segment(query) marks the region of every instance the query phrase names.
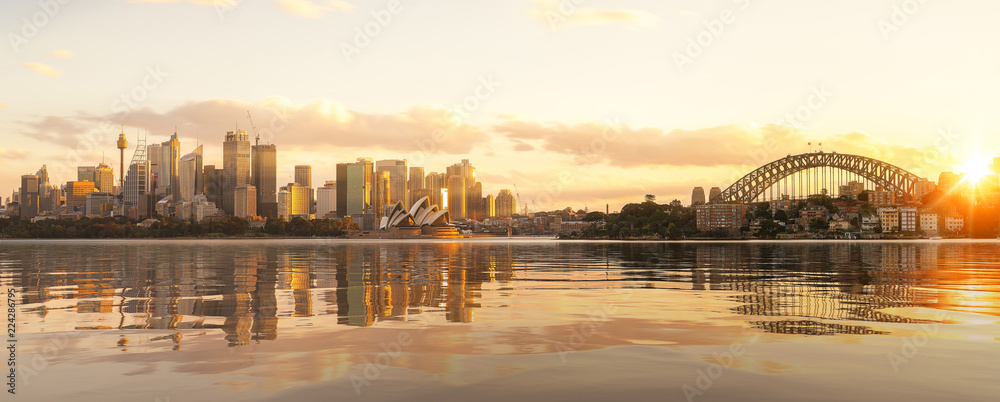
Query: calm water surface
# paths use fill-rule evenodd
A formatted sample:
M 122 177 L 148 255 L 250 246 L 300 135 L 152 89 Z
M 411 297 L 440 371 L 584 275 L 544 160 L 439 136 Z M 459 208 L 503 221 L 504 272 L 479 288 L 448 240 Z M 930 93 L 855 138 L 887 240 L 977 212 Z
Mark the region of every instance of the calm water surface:
M 386 242 L 311 240 L 253 241 L 0 241 L 0 272 L 4 286 L 17 290 L 19 396 L 28 400 L 178 401 L 195 400 L 483 400 L 658 400 L 943 400 L 996 401 L 1000 390 L 1000 242 L 821 242 L 633 243 L 503 239 L 498 241 Z

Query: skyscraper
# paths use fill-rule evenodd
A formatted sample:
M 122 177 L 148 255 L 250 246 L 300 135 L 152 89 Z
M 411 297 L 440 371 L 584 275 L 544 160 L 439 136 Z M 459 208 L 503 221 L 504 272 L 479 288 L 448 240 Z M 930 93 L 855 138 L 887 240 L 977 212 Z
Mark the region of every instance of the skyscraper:
M 166 188 L 163 184 L 161 170 L 162 165 L 161 160 L 163 155 L 160 144 L 152 144 L 147 146 L 145 154 L 148 164 L 147 163 L 148 177 L 148 192 L 155 193 L 157 200 L 165 194 Z
M 391 175 L 389 171 L 381 170 L 375 171 L 375 189 L 373 199 L 373 211 L 377 216 L 382 217 L 386 207 L 391 201 L 393 199 L 391 181 Z
M 223 185 L 222 189 L 223 209 L 227 214 L 231 215 L 235 214 L 235 191 L 238 186 L 250 184 L 251 168 L 251 145 L 246 131 L 228 131 L 223 144 Z
M 254 145 L 252 148 L 252 175 L 251 180 L 257 191 L 258 214 L 261 216 L 277 215 L 277 184 L 276 145 Z
M 193 152 L 186 155 L 180 159 L 178 178 L 179 199 L 175 199 L 175 203 L 184 202 L 193 202 L 194 196 L 204 193 L 204 176 L 202 164 L 202 157 L 203 147 L 199 146 Z
M 77 181 L 73 182 L 68 182 L 65 187 L 66 206 L 68 210 L 73 211 L 83 212 L 86 202 L 87 195 L 96 191 L 93 182 L 85 181 Z
M 126 215 L 138 217 L 142 213 L 149 213 L 148 208 L 140 208 L 141 204 L 146 202 L 146 194 L 150 190 L 149 185 L 149 162 L 147 159 L 147 148 L 143 139 L 139 139 L 136 149 L 133 155 L 125 179 L 124 190 L 124 206 Z M 133 215 L 128 212 L 132 208 L 137 208 L 136 212 Z
M 78 174 L 77 181 L 86 181 L 96 183 L 96 167 L 92 166 L 79 166 L 78 169 Z
M 179 164 L 181 155 L 180 150 L 180 143 L 176 131 L 168 141 L 163 142 L 160 148 L 162 152 L 160 170 L 161 177 L 164 181 L 160 184 L 164 189 L 164 196 L 168 195 L 172 195 L 176 204 L 181 197 L 181 193 L 179 183 Z
M 324 187 L 317 188 L 317 208 L 316 219 L 324 219 L 330 214 L 337 211 L 337 183 L 334 181 L 327 181 Z
M 423 167 L 409 167 L 408 194 L 408 199 L 405 205 L 410 206 L 423 197 L 423 195 L 417 196 L 416 194 L 425 188 L 425 172 Z
M 487 195 L 484 199 L 484 215 L 488 218 L 492 218 L 497 216 L 496 211 L 496 198 L 492 195 Z
M 371 158 L 358 158 L 358 162 L 337 164 L 337 215 L 341 218 L 355 214 L 363 214 L 371 209 L 372 197 L 374 187 L 373 178 L 373 164 Z
M 222 194 L 223 184 L 223 172 L 221 169 L 217 169 L 215 165 L 206 165 L 204 168 L 204 192 L 208 202 L 213 203 L 218 206 L 222 204 L 223 200 Z
M 381 171 L 387 171 L 389 174 L 389 184 L 390 188 L 388 202 L 385 204 L 395 204 L 400 201 L 406 205 L 408 201 L 408 177 L 409 171 L 406 160 L 384 160 L 376 162 L 376 170 Z
M 692 201 L 691 206 L 704 205 L 706 200 L 705 199 L 705 193 L 703 187 L 694 187 L 692 194 Z
M 511 190 L 507 189 L 501 189 L 495 200 L 496 206 L 496 217 L 507 218 L 516 214 L 517 202 Z
M 445 201 L 442 197 L 442 190 L 446 188 L 447 186 L 444 180 L 444 174 L 433 172 L 426 176 L 425 183 L 426 189 L 429 190 L 431 205 L 438 205 L 440 209 L 445 209 Z
M 102 162 L 94 169 L 94 178 L 95 188 L 100 192 L 113 193 L 114 183 L 114 175 L 112 167 L 106 163 Z
M 459 220 L 468 219 L 466 201 L 466 177 L 456 175 L 454 176 L 450 176 L 448 184 L 448 207 L 451 219 Z
M 467 186 L 466 202 L 467 216 L 470 219 L 481 221 L 484 217 L 484 206 L 482 194 L 482 184 L 479 182 L 474 182 L 471 186 Z
M 450 214 L 453 219 L 478 219 L 480 215 L 481 203 L 477 200 L 473 200 L 469 197 L 475 192 L 473 188 L 476 182 L 475 173 L 475 169 L 470 163 L 468 159 L 464 159 L 459 163 L 455 164 L 447 168 L 447 174 L 446 185 L 449 191 L 449 206 L 458 206 L 451 200 L 455 200 L 455 190 L 451 184 L 451 178 L 456 177 L 463 177 L 465 187 L 460 190 L 465 199 L 462 203 L 463 209 L 462 217 L 460 218 L 453 212 Z M 480 199 L 481 197 L 481 188 L 480 190 Z
M 244 184 L 237 187 L 235 191 L 235 209 L 234 216 L 242 218 L 251 218 L 257 216 L 256 205 L 257 207 L 257 199 L 256 201 L 257 191 L 253 185 Z
M 284 208 L 286 212 L 285 218 L 290 220 L 296 217 L 300 217 L 305 219 L 309 218 L 310 213 L 308 205 L 308 195 L 307 188 L 296 183 L 290 183 L 278 193 L 284 192 L 286 195 Z M 279 209 L 283 208 L 279 205 Z
M 39 211 L 39 203 L 40 199 L 39 192 L 39 177 L 36 175 L 24 175 L 21 177 L 20 198 L 20 216 L 23 218 L 32 218 L 38 215 Z
M 305 187 L 308 195 L 308 204 L 310 213 L 314 212 L 314 200 L 315 202 L 314 190 L 312 184 L 312 169 L 310 165 L 297 165 L 295 168 L 295 182 L 301 186 Z

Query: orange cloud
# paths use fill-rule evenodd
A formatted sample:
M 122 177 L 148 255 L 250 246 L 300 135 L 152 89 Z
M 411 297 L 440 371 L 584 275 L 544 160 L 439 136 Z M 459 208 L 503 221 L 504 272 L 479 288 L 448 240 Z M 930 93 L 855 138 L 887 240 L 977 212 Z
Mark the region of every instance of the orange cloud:
M 402 153 L 424 152 L 428 154 L 466 154 L 489 139 L 487 134 L 473 125 L 459 122 L 451 111 L 437 106 L 415 106 L 403 112 L 384 114 L 355 111 L 328 100 L 317 100 L 304 105 L 293 105 L 283 98 L 276 97 L 265 99 L 257 103 L 225 99 L 217 99 L 187 103 L 165 112 L 142 109 L 134 111 L 127 116 L 112 114 L 105 115 L 47 116 L 36 121 L 24 123 L 26 136 L 56 143 L 74 143 L 81 133 L 99 127 L 101 123 L 123 121 L 130 126 L 147 130 L 153 135 L 165 135 L 179 125 L 184 133 L 196 133 L 204 143 L 209 137 L 221 140 L 225 132 L 233 129 L 236 122 L 254 136 L 246 118 L 248 109 L 264 143 L 274 143 L 286 150 L 297 148 L 313 151 L 351 148 L 371 150 L 378 149 Z
M 614 127 L 610 132 L 607 124 L 588 122 L 574 124 L 529 122 L 518 120 L 508 120 L 493 127 L 495 132 L 511 140 L 515 147 L 525 148 L 525 144 L 531 144 L 546 151 L 573 156 L 578 163 L 591 164 L 601 163 L 617 167 L 632 168 L 648 166 L 737 167 L 742 171 L 747 167 L 759 166 L 792 154 L 798 154 L 808 151 L 807 142 L 822 142 L 826 151 L 856 154 L 883 160 L 914 172 L 938 172 L 954 165 L 954 157 L 932 147 L 917 148 L 912 146 L 889 144 L 863 133 L 854 132 L 819 138 L 792 127 L 774 124 L 761 127 L 736 124 L 693 130 L 678 129 L 666 132 L 658 128 L 631 128 L 626 126 Z
M 23 63 L 25 67 L 35 72 L 45 75 L 53 77 L 59 77 L 63 74 L 58 70 L 48 65 L 42 63 L 32 62 Z
M 22 160 L 26 159 L 28 154 L 27 151 L 20 149 L 4 148 L 0 147 L 0 160 Z

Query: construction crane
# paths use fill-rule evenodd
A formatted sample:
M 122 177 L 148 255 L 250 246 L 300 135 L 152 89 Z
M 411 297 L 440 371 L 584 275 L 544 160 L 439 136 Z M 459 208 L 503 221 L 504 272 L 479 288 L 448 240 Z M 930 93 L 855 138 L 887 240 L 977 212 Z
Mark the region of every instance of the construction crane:
M 260 139 L 260 135 L 254 124 L 249 110 L 247 111 L 248 115 L 248 118 L 251 124 L 251 126 L 255 134 L 255 145 L 260 145 L 259 143 Z
M 515 190 L 515 194 L 517 195 L 517 199 L 518 201 L 522 200 L 518 189 L 516 183 L 514 184 Z M 525 201 L 524 206 L 524 216 L 527 216 L 527 204 Z M 516 205 L 515 207 L 515 213 L 516 211 Z

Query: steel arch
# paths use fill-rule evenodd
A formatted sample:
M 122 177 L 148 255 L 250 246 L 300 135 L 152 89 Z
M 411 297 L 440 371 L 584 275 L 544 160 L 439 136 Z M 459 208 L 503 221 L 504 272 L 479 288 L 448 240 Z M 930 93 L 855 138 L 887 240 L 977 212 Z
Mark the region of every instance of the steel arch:
M 890 191 L 905 195 L 913 195 L 915 186 L 920 177 L 894 165 L 872 158 L 849 154 L 815 152 L 786 157 L 769 163 L 751 172 L 724 190 L 716 197 L 711 199 L 708 203 L 728 203 L 732 202 L 751 203 L 768 188 L 791 175 L 811 168 L 826 167 L 836 168 L 854 173 Z

